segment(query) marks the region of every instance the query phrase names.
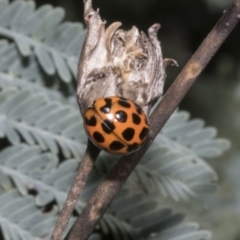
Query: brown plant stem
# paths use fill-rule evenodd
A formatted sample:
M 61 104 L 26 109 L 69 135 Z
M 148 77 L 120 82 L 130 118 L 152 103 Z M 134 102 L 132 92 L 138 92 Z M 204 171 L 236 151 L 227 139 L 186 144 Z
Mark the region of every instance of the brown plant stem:
M 143 147 L 136 153 L 121 158 L 116 164 L 106 177 L 104 181 L 100 184 L 93 196 L 92 196 L 65 239 L 68 240 L 86 240 L 94 229 L 112 201 L 130 174 L 133 170 L 166 122 L 178 105 L 197 78 L 206 66 L 240 19 L 240 0 L 235 0 L 232 5 L 224 14 L 206 38 L 178 76 L 150 117 L 150 123 L 151 127 L 149 136 Z
M 51 237 L 51 240 L 58 240 L 62 239 L 63 234 L 71 216 L 81 192 L 94 165 L 95 161 L 100 153 L 100 149 L 93 145 L 91 141 L 88 140 L 87 148 L 79 167 L 73 183 L 70 190 L 59 217 Z

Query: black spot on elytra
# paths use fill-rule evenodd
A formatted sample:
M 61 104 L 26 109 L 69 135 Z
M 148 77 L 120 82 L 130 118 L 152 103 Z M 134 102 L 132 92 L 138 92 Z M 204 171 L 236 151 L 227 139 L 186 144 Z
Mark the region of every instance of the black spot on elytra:
M 139 107 L 141 106 L 139 106 L 136 104 L 135 103 L 136 110 L 139 115 L 143 114 L 142 113 L 142 109 Z
M 128 152 L 131 152 L 137 150 L 139 148 L 139 144 L 135 143 L 134 143 L 130 145 L 129 145 L 127 149 Z
M 94 140 L 100 143 L 104 142 L 105 141 L 104 136 L 100 133 L 96 131 L 93 133 L 93 136 Z
M 143 140 L 147 135 L 149 131 L 149 129 L 145 127 L 144 127 L 139 135 L 140 139 Z
M 96 126 L 97 124 L 97 120 L 95 116 L 93 116 L 89 119 L 88 120 L 85 116 L 85 121 L 86 125 L 91 126 Z
M 132 120 L 134 124 L 139 125 L 141 123 L 141 119 L 138 114 L 134 113 L 132 113 Z
M 123 138 L 127 141 L 133 140 L 131 139 L 134 137 L 135 131 L 133 128 L 126 128 L 122 133 Z
M 106 98 L 104 99 L 106 104 L 100 108 L 100 110 L 101 112 L 106 114 L 109 113 L 110 113 L 112 104 L 112 99 Z
M 115 115 L 117 120 L 120 122 L 126 122 L 127 120 L 127 113 L 123 111 L 117 111 Z
M 103 121 L 101 125 L 104 132 L 108 134 L 110 134 L 115 128 L 114 124 L 109 120 L 107 119 Z
M 118 101 L 118 104 L 122 106 L 122 107 L 129 108 L 131 107 L 130 103 L 126 100 L 122 98 Z
M 113 141 L 109 146 L 110 149 L 113 150 L 118 151 L 116 150 L 121 150 L 124 146 L 124 144 L 118 141 Z

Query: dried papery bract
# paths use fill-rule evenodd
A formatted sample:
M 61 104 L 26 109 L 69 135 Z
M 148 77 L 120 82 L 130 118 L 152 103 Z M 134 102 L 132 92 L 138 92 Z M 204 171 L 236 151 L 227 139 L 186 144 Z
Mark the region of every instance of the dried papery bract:
M 135 27 L 128 31 L 120 30 L 121 22 L 116 22 L 105 28 L 105 22 L 101 20 L 99 13 L 93 10 L 91 0 L 85 0 L 84 18 L 88 28 L 88 32 L 84 43 L 80 57 L 78 71 L 78 78 L 77 97 L 81 112 L 83 116 L 86 110 L 93 102 L 96 99 L 109 96 L 118 96 L 126 98 L 136 103 L 148 114 L 151 108 L 158 98 L 162 95 L 165 76 L 165 66 L 171 63 L 176 63 L 172 60 L 163 61 L 160 44 L 157 38 L 157 32 L 160 26 L 159 24 L 155 24 L 148 29 L 148 38 L 145 33 L 141 32 Z

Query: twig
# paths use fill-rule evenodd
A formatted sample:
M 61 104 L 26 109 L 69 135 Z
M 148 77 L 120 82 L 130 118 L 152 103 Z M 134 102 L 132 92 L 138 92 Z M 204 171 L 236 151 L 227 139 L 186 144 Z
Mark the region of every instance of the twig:
M 151 128 L 149 136 L 146 143 L 139 151 L 135 153 L 120 159 L 99 186 L 94 194 L 91 198 L 73 226 L 65 239 L 68 240 L 86 240 L 94 229 L 112 201 L 113 199 L 137 164 L 166 122 L 197 78 L 206 66 L 240 19 L 240 0 L 235 0 L 232 5 L 224 14 L 203 42 L 176 79 L 150 117 L 150 122 Z
M 100 153 L 100 149 L 98 148 L 89 141 L 88 140 L 87 148 L 82 160 L 75 178 L 61 212 L 51 237 L 51 240 L 58 240 L 62 239 L 63 234 L 71 216 L 81 192 L 94 165 L 95 161 Z

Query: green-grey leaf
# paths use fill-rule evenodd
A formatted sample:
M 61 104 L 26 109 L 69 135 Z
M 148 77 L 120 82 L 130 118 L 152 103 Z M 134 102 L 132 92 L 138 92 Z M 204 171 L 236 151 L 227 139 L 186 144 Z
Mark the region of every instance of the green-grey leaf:
M 0 221 L 1 229 L 5 239 L 14 240 L 25 240 L 29 239 L 33 240 L 43 240 L 46 234 L 50 235 L 50 231 L 53 227 L 56 221 L 56 213 L 52 212 L 53 213 L 44 214 L 36 207 L 34 202 L 34 198 L 29 196 L 22 197 L 14 190 L 0 195 L 0 203 L 1 201 L 0 210 Z M 40 226 L 45 226 L 45 228 L 39 229 Z
M 54 51 L 52 54 L 53 60 L 57 69 L 58 73 L 63 81 L 68 82 L 72 81 L 71 80 L 71 75 L 64 60 L 57 54 Z
M 6 0 L 1 0 L 0 3 L 0 14 L 1 16 L 3 12 L 4 12 L 8 5 L 8 1 Z
M 47 74 L 52 75 L 55 73 L 55 68 L 52 60 L 49 54 L 42 46 L 38 45 L 36 47 L 35 45 L 34 51 L 37 57 L 39 62 Z
M 14 15 L 10 25 L 11 28 L 17 31 L 19 31 L 18 30 L 24 22 L 27 16 L 31 15 L 32 14 L 34 9 L 35 9 L 35 3 L 31 1 L 27 2 L 19 1 L 20 5 L 19 10 L 18 9 L 17 14 Z
M 20 36 L 16 37 L 14 38 L 16 39 L 14 39 L 16 43 L 16 45 L 17 45 L 20 52 L 23 56 L 29 56 L 31 53 L 31 44 Z
M 199 228 L 198 224 L 194 223 L 187 223 L 168 229 L 162 232 L 152 239 L 157 240 L 207 240 L 211 238 L 211 234 L 209 231 L 203 230 L 199 230 Z
M 78 61 L 78 57 L 85 37 L 86 32 L 83 28 L 82 24 L 76 23 L 61 23 L 64 16 L 64 10 L 61 8 L 54 8 L 50 5 L 44 5 L 35 11 L 35 7 L 34 3 L 20 0 L 9 4 L 5 1 L 0 1 L 4 10 L 0 18 L 0 34 L 15 41 L 22 56 L 31 56 L 31 52 L 36 55 L 39 64 L 48 75 L 52 76 L 57 71 L 60 78 L 67 83 L 71 82 L 72 76 L 76 77 L 76 72 L 77 70 L 76 65 Z M 7 64 L 4 66 L 6 70 Z
M 20 191 L 24 188 L 25 192 L 33 188 L 38 194 L 36 199 L 36 203 L 41 206 L 49 203 L 55 198 L 61 207 L 67 196 L 68 191 L 78 167 L 76 160 L 72 160 L 65 161 L 59 165 L 57 157 L 52 153 L 41 152 L 40 148 L 36 146 L 18 145 L 19 146 L 10 147 L 0 152 L 0 171 L 12 178 Z M 180 221 L 179 215 L 171 215 L 171 209 L 168 207 L 160 206 L 157 200 L 146 199 L 143 193 L 137 193 L 133 191 L 125 190 L 116 199 L 106 215 L 104 217 L 105 226 L 111 234 L 115 235 L 118 233 L 126 239 L 141 239 L 141 229 L 143 229 L 144 234 L 148 235 L 159 226 L 165 222 L 164 218 L 169 220 L 171 226 L 176 223 L 176 218 Z M 23 228 L 30 224 L 35 226 L 30 233 L 35 234 L 43 234 L 45 230 L 50 228 L 43 229 L 39 226 L 45 226 L 46 222 L 36 224 L 41 220 L 38 215 L 32 216 L 20 222 Z M 103 177 L 103 173 L 99 173 L 98 171 L 94 171 L 90 177 L 84 192 L 88 192 L 92 193 Z M 80 199 L 78 203 L 78 210 L 82 210 L 86 202 Z M 49 226 L 53 225 L 51 218 L 49 218 Z M 129 197 L 124 199 L 124 195 Z M 127 219 L 131 224 L 127 223 Z M 14 180 L 18 180 L 18 183 Z M 1 197 L 0 202 L 1 205 Z
M 5 8 L 5 11 L 1 14 L 0 19 L 0 25 L 4 27 L 9 27 L 11 23 L 12 19 L 13 21 L 13 16 L 16 16 L 19 10 L 20 12 L 23 5 L 22 1 L 16 1 L 14 2 L 7 8 Z
M 78 111 L 67 105 L 57 102 L 52 102 L 48 100 L 44 93 L 40 93 L 34 94 L 28 91 L 20 91 L 15 94 L 12 94 L 10 99 L 8 99 L 0 104 L 0 116 L 1 122 L 4 127 L 2 130 L 12 143 L 18 143 L 20 139 L 19 138 L 17 132 L 28 142 L 32 145 L 33 141 L 39 144 L 43 150 L 49 149 L 55 153 L 59 153 L 59 147 L 66 157 L 73 155 L 79 160 L 85 149 L 86 136 L 82 131 L 83 137 L 79 136 L 81 125 L 81 119 Z M 64 123 L 69 117 L 70 116 L 77 120 L 72 126 L 74 127 L 74 131 L 69 131 L 69 127 L 68 124 L 60 125 L 55 124 L 60 118 Z M 51 131 L 52 127 L 55 131 Z

